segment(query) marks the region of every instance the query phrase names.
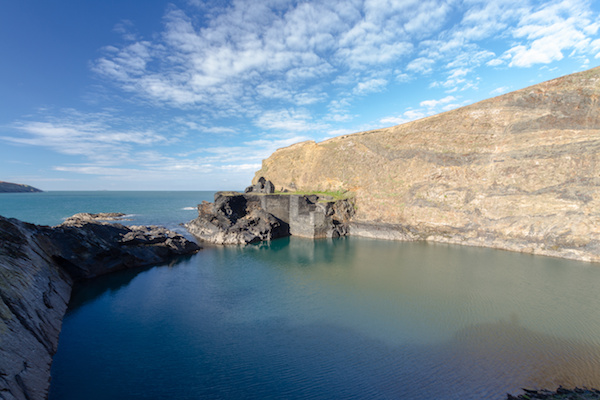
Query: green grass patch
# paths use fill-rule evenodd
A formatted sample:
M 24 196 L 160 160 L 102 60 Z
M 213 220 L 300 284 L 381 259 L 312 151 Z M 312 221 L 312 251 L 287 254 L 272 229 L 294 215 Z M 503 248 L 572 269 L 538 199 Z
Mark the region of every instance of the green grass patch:
M 345 190 L 338 190 L 336 191 L 303 191 L 283 192 L 277 191 L 273 194 L 284 195 L 316 195 L 320 197 L 329 198 L 334 201 L 348 199 L 353 197 L 354 195 L 353 193 Z

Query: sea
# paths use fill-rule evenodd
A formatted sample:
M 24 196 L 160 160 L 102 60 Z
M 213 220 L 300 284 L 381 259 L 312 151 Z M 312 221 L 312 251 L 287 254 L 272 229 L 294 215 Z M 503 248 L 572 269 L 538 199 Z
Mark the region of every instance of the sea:
M 53 363 L 49 399 L 398 399 L 431 400 L 506 399 L 506 393 L 520 394 L 523 388 L 600 387 L 600 265 L 482 248 L 418 242 L 408 243 L 355 238 L 312 240 L 293 237 L 250 246 L 205 246 L 198 254 L 163 265 L 119 272 L 75 285 Z M 126 224 L 159 224 L 188 235 L 181 224 L 196 217 L 196 205 L 204 200 L 212 201 L 214 192 L 97 192 L 0 194 L 0 215 L 42 225 L 55 225 L 76 212 L 126 212 Z

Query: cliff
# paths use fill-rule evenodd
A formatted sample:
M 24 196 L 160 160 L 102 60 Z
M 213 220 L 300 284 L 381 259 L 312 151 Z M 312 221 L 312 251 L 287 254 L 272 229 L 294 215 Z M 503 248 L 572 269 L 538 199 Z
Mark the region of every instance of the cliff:
M 51 360 L 56 351 L 61 324 L 70 296 L 72 283 L 76 280 L 89 278 L 121 269 L 163 263 L 177 256 L 196 252 L 199 247 L 181 236 L 160 227 L 126 227 L 122 225 L 95 222 L 92 214 L 80 214 L 56 227 L 38 226 L 0 216 L 0 399 L 36 400 L 46 398 L 49 385 Z
M 8 182 L 0 181 L 0 193 L 19 192 L 42 192 L 42 190 L 36 188 L 28 185 L 22 184 L 12 183 Z
M 400 240 L 424 240 L 482 246 L 582 260 L 600 261 L 600 110 L 598 102 L 600 91 L 600 67 L 567 76 L 441 114 L 394 127 L 338 137 L 319 143 L 308 141 L 278 150 L 264 161 L 254 180 L 263 177 L 273 182 L 277 190 L 348 190 L 354 193 L 356 212 L 350 227 L 350 234 Z

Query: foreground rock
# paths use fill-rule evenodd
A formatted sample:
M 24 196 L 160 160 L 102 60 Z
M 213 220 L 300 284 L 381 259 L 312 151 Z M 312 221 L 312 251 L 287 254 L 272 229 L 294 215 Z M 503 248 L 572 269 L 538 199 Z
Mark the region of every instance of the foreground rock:
M 557 79 L 452 111 L 390 128 L 344 136 L 317 143 L 309 141 L 278 150 L 264 161 L 253 182 L 263 178 L 272 181 L 277 190 L 332 190 L 345 189 L 355 193 L 356 212 L 350 227 L 351 234 L 389 239 L 433 241 L 499 248 L 529 253 L 600 262 L 600 116 L 600 67 Z
M 76 218 L 55 227 L 38 226 L 0 216 L 0 399 L 20 399 L 33 400 L 46 398 L 49 385 L 51 360 L 56 350 L 63 316 L 67 308 L 72 285 L 75 280 L 89 278 L 122 269 L 163 263 L 181 255 L 195 253 L 200 247 L 180 236 L 161 227 L 126 227 L 122 225 L 87 221 Z
M 560 387 L 556 391 L 540 390 L 530 390 L 524 389 L 525 393 L 521 395 L 515 396 L 509 394 L 506 400 L 560 400 L 558 399 L 567 400 L 596 400 L 600 399 L 600 391 L 595 389 L 578 388 L 572 389 L 567 389 Z

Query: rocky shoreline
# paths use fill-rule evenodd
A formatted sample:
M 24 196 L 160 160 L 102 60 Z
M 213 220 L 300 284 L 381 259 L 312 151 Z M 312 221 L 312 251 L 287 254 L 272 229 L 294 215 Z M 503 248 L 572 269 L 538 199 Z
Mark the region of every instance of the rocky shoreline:
M 542 390 L 535 390 L 523 389 L 525 393 L 515 396 L 508 394 L 506 400 L 595 400 L 600 399 L 600 390 L 595 389 L 581 388 L 567 389 L 560 386 L 556 391 Z
M 0 216 L 0 400 L 27 400 L 46 399 L 48 390 L 52 357 L 56 351 L 63 317 L 68 304 L 73 283 L 78 280 L 88 279 L 118 270 L 164 263 L 181 256 L 195 253 L 200 249 L 198 245 L 167 229 L 155 226 L 126 226 L 97 221 L 109 218 L 121 218 L 124 214 L 77 214 L 56 227 L 39 226 Z

